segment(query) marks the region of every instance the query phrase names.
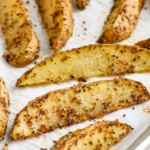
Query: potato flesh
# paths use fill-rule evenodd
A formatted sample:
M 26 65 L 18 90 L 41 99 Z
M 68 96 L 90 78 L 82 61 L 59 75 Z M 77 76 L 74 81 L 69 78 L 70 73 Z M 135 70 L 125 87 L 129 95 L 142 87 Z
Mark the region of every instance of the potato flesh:
M 32 136 L 39 135 L 46 132 L 51 131 L 57 128 L 75 124 L 80 123 L 84 121 L 96 118 L 100 118 L 105 115 L 111 112 L 137 104 L 141 103 L 145 101 L 149 100 L 149 93 L 144 86 L 137 82 L 131 80 L 123 79 L 116 79 L 107 81 L 101 81 L 85 85 L 79 85 L 72 88 L 64 89 L 48 93 L 30 102 L 17 116 L 15 120 L 13 130 L 11 136 L 14 140 L 27 138 Z
M 4 36 L 5 36 L 6 44 L 8 52 L 6 59 L 10 64 L 16 67 L 22 67 L 27 65 L 37 58 L 37 54 L 39 51 L 39 45 L 38 40 L 34 31 L 31 25 L 31 22 L 27 13 L 24 5 L 22 2 L 22 0 L 0 0 L 0 22 Z
M 40 13 L 42 18 L 42 20 L 47 32 L 50 39 L 51 45 L 53 50 L 56 51 L 60 50 L 66 43 L 72 34 L 73 30 L 73 15 L 72 6 L 70 0 L 36 0 L 37 4 L 38 4 Z
M 60 82 L 73 79 L 87 78 L 91 77 L 104 76 L 121 75 L 126 73 L 139 72 L 143 72 L 150 71 L 150 51 L 144 49 L 137 46 L 115 45 L 112 45 L 108 44 L 109 45 L 91 45 L 79 48 L 69 51 L 62 52 L 51 56 L 48 58 L 35 65 L 35 67 L 25 73 L 17 82 L 17 86 L 26 86 L 43 84 L 47 83 L 51 83 Z
M 124 137 L 132 131 L 132 127 L 126 124 L 123 124 L 117 121 L 110 121 L 112 122 L 106 121 L 102 121 L 104 122 L 98 122 L 83 129 L 76 130 L 75 132 L 68 133 L 68 134 L 61 138 L 56 143 L 51 149 L 52 150 L 95 150 L 101 149 L 99 150 L 107 150 L 117 143 L 121 141 Z

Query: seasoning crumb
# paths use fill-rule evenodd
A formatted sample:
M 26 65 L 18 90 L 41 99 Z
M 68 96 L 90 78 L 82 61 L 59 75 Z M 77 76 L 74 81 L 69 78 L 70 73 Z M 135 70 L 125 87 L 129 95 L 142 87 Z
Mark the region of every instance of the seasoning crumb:
M 85 22 L 87 21 L 83 21 L 83 24 L 87 23 Z
M 133 110 L 136 108 L 132 107 Z
M 150 106 L 145 106 L 147 107 L 143 108 L 143 111 L 150 114 Z
M 125 113 L 124 115 L 123 113 L 123 117 L 126 117 Z
M 147 10 L 147 7 L 144 7 L 145 10 Z
M 30 1 L 26 1 L 26 4 L 30 4 Z
M 7 54 L 3 54 L 2 57 L 2 58 L 6 60 L 7 56 Z
M 8 143 L 5 143 L 3 150 L 8 150 Z

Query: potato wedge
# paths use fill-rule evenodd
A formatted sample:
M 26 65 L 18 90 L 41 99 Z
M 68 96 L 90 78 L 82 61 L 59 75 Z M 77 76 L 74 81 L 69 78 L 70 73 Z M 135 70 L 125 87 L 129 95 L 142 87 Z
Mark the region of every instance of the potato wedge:
M 71 132 L 66 135 L 58 140 L 55 145 L 50 149 L 53 150 L 107 150 L 117 143 L 121 141 L 125 136 L 131 132 L 133 128 L 130 126 L 126 124 L 121 123 L 116 120 L 117 121 L 106 121 L 98 122 L 87 127 L 86 128 L 77 130 L 73 132 Z
M 61 49 L 66 43 L 72 34 L 73 30 L 73 13 L 72 6 L 70 0 L 36 0 L 37 4 L 38 4 L 40 13 L 42 18 L 42 20 L 47 32 L 50 39 L 52 49 L 55 51 L 57 51 Z
M 89 1 L 90 0 L 76 0 L 77 6 L 79 9 L 83 9 L 88 5 Z
M 138 45 L 139 46 L 150 50 L 150 39 L 145 40 L 141 41 L 140 41 L 135 44 L 136 45 Z
M 42 96 L 37 98 L 29 103 L 16 117 L 11 135 L 13 140 L 23 139 L 34 136 L 42 134 L 60 127 L 64 127 L 69 125 L 73 125 L 88 120 L 96 118 L 100 118 L 105 115 L 111 112 L 124 108 L 137 104 L 147 101 L 150 97 L 149 93 L 143 85 L 137 82 L 131 80 L 120 78 L 122 79 L 117 79 L 111 80 L 101 81 L 85 85 L 81 85 L 75 86 L 71 88 L 50 92 Z
M 4 36 L 5 36 L 6 44 L 8 52 L 6 59 L 8 63 L 16 67 L 23 67 L 27 65 L 37 58 L 37 54 L 39 51 L 39 43 L 36 35 L 31 25 L 31 22 L 28 15 L 24 5 L 22 2 L 22 0 L 0 0 L 0 22 Z
M 9 115 L 9 97 L 8 92 L 5 86 L 5 84 L 3 80 L 3 79 L 0 78 L 0 142 L 4 137 L 7 126 L 8 119 Z
M 103 43 L 112 43 L 121 41 L 127 39 L 132 33 L 134 29 L 135 28 L 139 18 L 140 12 L 142 8 L 145 1 L 146 0 L 115 0 L 115 2 L 114 6 L 111 11 L 103 28 L 102 34 L 99 39 L 98 42 Z
M 74 79 L 87 78 L 91 77 L 104 76 L 117 75 L 121 75 L 125 73 L 140 72 L 150 71 L 150 51 L 147 50 L 138 46 L 115 45 L 90 45 L 84 47 L 78 48 L 71 51 L 67 51 L 56 54 L 47 58 L 39 63 L 35 65 L 35 67 L 26 72 L 17 82 L 17 86 L 26 86 L 42 84 L 49 83 L 59 82 Z

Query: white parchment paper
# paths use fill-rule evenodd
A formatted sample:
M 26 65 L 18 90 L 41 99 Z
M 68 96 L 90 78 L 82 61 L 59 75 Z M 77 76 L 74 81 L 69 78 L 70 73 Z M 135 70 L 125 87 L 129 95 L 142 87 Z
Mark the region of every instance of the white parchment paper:
M 36 87 L 18 88 L 15 87 L 16 80 L 27 70 L 33 66 L 34 66 L 34 63 L 24 68 L 15 68 L 6 63 L 6 61 L 1 58 L 6 51 L 5 45 L 4 38 L 0 31 L 0 76 L 4 78 L 7 87 L 10 95 L 10 102 L 11 104 L 10 109 L 11 113 L 9 119 L 7 131 L 5 138 L 0 144 L 0 148 L 1 150 L 6 142 L 9 144 L 9 150 L 38 150 L 41 148 L 45 148 L 49 149 L 53 145 L 53 141 L 57 140 L 62 136 L 70 131 L 73 131 L 79 128 L 82 128 L 94 122 L 93 120 L 73 126 L 55 130 L 55 131 L 33 138 L 22 141 L 12 141 L 9 136 L 11 131 L 14 119 L 16 115 L 20 110 L 26 106 L 29 101 L 50 91 L 67 87 L 70 87 L 77 83 L 76 81 L 72 81 L 68 82 Z M 113 4 L 113 0 L 91 0 L 90 3 L 85 10 L 81 11 L 76 8 L 75 1 L 72 1 L 74 8 L 74 30 L 73 35 L 63 49 L 64 50 L 95 43 L 99 36 L 105 20 Z M 149 102 L 131 108 L 121 110 L 110 114 L 101 119 L 113 120 L 118 119 L 122 122 L 127 123 L 134 127 L 134 131 L 128 136 L 123 141 L 112 148 L 112 150 L 125 150 L 144 130 L 150 123 L 150 114 L 145 113 L 142 108 L 150 104 Z M 33 23 L 34 28 L 40 41 L 41 46 L 40 57 L 38 60 L 39 61 L 50 55 L 53 53 L 49 48 L 50 43 L 48 42 L 48 38 L 44 29 L 42 28 L 37 6 L 34 0 L 29 0 L 31 2 L 26 5 Z M 150 37 L 150 0 L 148 0 L 142 11 L 138 24 L 131 37 L 127 40 L 121 43 L 133 44 L 136 42 Z M 125 77 L 136 80 L 141 82 L 150 90 L 150 73 L 142 73 L 138 74 L 125 75 Z M 87 83 L 94 81 L 106 79 L 112 79 L 110 78 L 92 78 L 87 81 Z M 82 23 L 85 21 L 85 24 Z

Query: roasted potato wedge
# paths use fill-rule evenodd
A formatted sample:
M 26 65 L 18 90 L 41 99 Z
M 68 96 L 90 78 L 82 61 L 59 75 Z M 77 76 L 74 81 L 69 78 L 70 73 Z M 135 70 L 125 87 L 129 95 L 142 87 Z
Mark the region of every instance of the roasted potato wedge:
M 35 65 L 35 67 L 26 72 L 17 82 L 17 86 L 26 86 L 42 84 L 49 83 L 59 82 L 74 79 L 87 78 L 91 77 L 104 76 L 117 75 L 121 75 L 125 73 L 140 72 L 150 71 L 150 51 L 147 50 L 138 46 L 115 45 L 90 45 L 88 46 L 87 46 L 59 53 L 49 57 L 39 63 Z
M 92 83 L 85 85 L 81 85 L 75 86 L 71 88 L 50 92 L 42 96 L 37 98 L 29 103 L 16 117 L 11 135 L 13 140 L 23 139 L 34 136 L 51 131 L 57 128 L 75 124 L 80 123 L 84 121 L 96 118 L 100 118 L 105 115 L 111 112 L 124 108 L 137 104 L 147 101 L 150 97 L 149 93 L 145 87 L 141 84 L 137 82 L 130 80 L 121 78 L 119 79 L 109 80 Z
M 99 39 L 98 42 L 103 43 L 112 43 L 121 41 L 127 39 L 132 33 L 138 21 L 140 13 L 141 10 L 145 1 L 146 0 L 115 0 L 115 2 L 114 6 L 111 11 L 103 28 L 102 34 Z
M 7 126 L 8 119 L 9 115 L 9 97 L 8 92 L 5 86 L 5 84 L 3 80 L 3 79 L 0 78 L 0 142 L 4 137 Z
M 73 132 L 68 133 L 68 134 L 61 138 L 56 143 L 51 149 L 52 150 L 107 150 L 117 143 L 121 141 L 125 136 L 131 132 L 133 128 L 130 126 L 126 124 L 121 123 L 116 120 L 117 121 L 110 121 L 112 122 L 106 121 L 98 122 L 87 127 L 86 128 L 77 130 Z
M 36 35 L 31 25 L 31 22 L 27 13 L 24 5 L 22 1 L 23 0 L 0 0 L 0 24 L 2 28 L 3 33 L 5 37 L 8 53 L 6 56 L 6 58 L 7 62 L 16 67 L 22 67 L 27 65 L 37 58 L 37 54 L 39 51 L 39 43 Z
M 139 46 L 150 50 L 150 39 L 145 40 L 141 41 L 140 41 L 135 44 L 136 45 L 138 45 Z
M 90 0 L 76 0 L 77 6 L 79 9 L 83 9 L 88 5 L 89 1 Z
M 52 49 L 55 51 L 57 51 L 61 49 L 66 43 L 72 34 L 73 30 L 73 13 L 72 6 L 70 0 L 36 0 L 37 4 L 38 4 L 40 13 L 42 18 L 42 20 L 47 32 L 50 39 Z

